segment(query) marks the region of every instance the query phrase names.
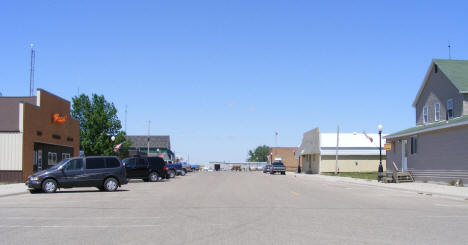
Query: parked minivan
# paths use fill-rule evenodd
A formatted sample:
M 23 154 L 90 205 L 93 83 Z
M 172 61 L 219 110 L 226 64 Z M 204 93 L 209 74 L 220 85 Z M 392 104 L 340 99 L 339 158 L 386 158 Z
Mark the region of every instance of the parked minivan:
M 89 156 L 87 157 L 76 157 L 63 160 L 59 163 L 51 168 L 41 171 L 29 176 L 25 184 L 29 187 L 31 192 L 35 192 L 42 191 L 48 193 L 52 193 L 61 188 L 84 187 L 96 187 L 100 190 L 105 191 L 114 191 L 122 185 L 127 184 L 128 180 L 127 181 L 125 168 L 117 157 L 111 156 Z
M 159 181 L 163 178 L 166 178 L 167 173 L 166 172 L 166 166 L 165 162 L 162 158 L 158 157 L 129 157 L 131 158 L 126 158 L 122 161 L 126 167 L 127 178 L 132 179 L 141 179 L 146 182 L 147 181 L 154 182 Z

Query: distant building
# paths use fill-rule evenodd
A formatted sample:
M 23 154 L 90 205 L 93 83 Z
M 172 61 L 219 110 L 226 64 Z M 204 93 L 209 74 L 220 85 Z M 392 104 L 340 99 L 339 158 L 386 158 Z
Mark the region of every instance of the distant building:
M 337 144 L 337 133 L 320 133 L 319 127 L 304 133 L 301 145 L 297 151 L 296 156 L 298 158 L 304 173 L 328 173 L 335 172 L 337 155 L 338 157 L 338 172 L 377 172 L 379 164 L 379 134 L 349 133 L 339 133 L 338 147 Z M 382 162 L 384 169 L 386 164 L 385 157 L 385 151 L 382 150 Z M 382 138 L 382 148 L 385 142 Z
M 232 170 L 234 166 L 240 166 L 243 171 L 254 170 L 261 170 L 266 164 L 266 162 L 221 162 L 211 161 L 213 162 L 209 162 L 208 169 L 212 169 L 213 170 L 215 169 L 215 165 L 219 165 L 220 169 L 220 170 L 225 171 Z
M 392 149 L 387 152 L 388 165 L 386 171 L 392 171 L 392 162 L 401 170 L 410 172 L 415 180 L 424 181 L 449 182 L 461 179 L 468 184 L 468 64 L 468 60 L 451 60 L 433 59 L 429 67 L 422 84 L 413 103 L 416 110 L 415 120 L 416 126 L 385 136 Z
M 37 89 L 36 96 L 16 97 L 0 97 L 0 182 L 21 182 L 26 181 L 27 177 L 33 173 L 39 171 L 52 167 L 62 160 L 70 157 L 79 156 L 80 138 L 80 129 L 79 122 L 70 116 L 70 102 L 41 89 Z
M 132 136 L 130 135 L 125 137 L 131 142 L 130 148 L 129 146 L 129 151 L 137 151 L 150 156 L 159 156 L 166 160 L 175 160 L 174 153 L 171 151 L 170 136 Z M 149 147 L 149 155 L 148 152 L 148 145 Z
M 296 159 L 295 155 L 298 148 L 299 147 L 272 147 L 270 148 L 269 157 L 274 161 L 278 160 L 282 161 L 285 166 L 287 171 L 297 171 L 298 165 L 298 159 Z

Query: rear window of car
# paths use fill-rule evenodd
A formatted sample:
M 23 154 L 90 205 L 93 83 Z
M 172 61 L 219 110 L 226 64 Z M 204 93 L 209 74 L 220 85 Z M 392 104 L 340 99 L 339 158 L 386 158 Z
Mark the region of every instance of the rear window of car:
M 148 159 L 151 164 L 155 164 L 162 165 L 164 164 L 164 160 L 162 158 L 156 157 L 152 157 L 148 158 Z
M 120 167 L 120 163 L 118 159 L 114 158 L 106 158 L 106 167 L 109 168 L 115 168 Z
M 105 162 L 104 158 L 87 158 L 86 161 L 86 169 L 96 169 L 105 168 Z
M 283 163 L 273 163 L 274 166 L 284 166 Z

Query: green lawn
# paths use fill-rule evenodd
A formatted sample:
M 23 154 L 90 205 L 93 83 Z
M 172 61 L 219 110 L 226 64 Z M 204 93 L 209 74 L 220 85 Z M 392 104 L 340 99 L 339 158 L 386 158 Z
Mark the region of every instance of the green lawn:
M 11 184 L 13 183 L 11 182 L 0 182 L 0 185 Z
M 364 179 L 377 180 L 378 178 L 378 172 L 347 172 L 345 173 L 339 173 L 336 175 L 333 173 L 323 173 L 323 174 L 332 176 L 336 176 L 347 177 Z

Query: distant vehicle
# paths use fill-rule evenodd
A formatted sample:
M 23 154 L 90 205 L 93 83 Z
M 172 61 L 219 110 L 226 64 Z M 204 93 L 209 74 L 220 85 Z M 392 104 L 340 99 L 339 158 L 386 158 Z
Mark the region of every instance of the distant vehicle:
M 270 171 L 271 166 L 272 165 L 269 164 L 265 165 L 263 169 L 263 173 L 271 172 Z
M 273 162 L 271 166 L 269 172 L 271 173 L 269 174 L 281 173 L 281 175 L 285 175 L 285 171 L 286 171 L 284 164 L 281 162 Z
M 221 168 L 220 164 L 214 164 L 214 167 L 215 171 L 220 171 L 221 169 Z
M 182 166 L 182 169 L 186 172 L 184 173 L 191 172 L 193 171 L 191 165 L 186 162 L 180 162 Z
M 178 163 L 174 163 L 171 161 L 167 161 L 166 164 L 167 168 L 168 178 L 173 178 L 178 175 L 180 175 L 185 176 L 186 172 L 186 171 L 183 170 L 182 165 L 183 164 Z
M 159 157 L 131 157 L 123 159 L 123 163 L 124 163 L 127 174 L 127 178 L 132 179 L 141 179 L 146 182 L 146 181 L 155 182 L 159 181 L 167 177 L 167 169 L 165 161 Z
M 125 168 L 117 157 L 111 156 L 91 156 L 87 157 L 80 157 L 70 158 L 63 160 L 56 165 L 48 169 L 41 171 L 29 176 L 25 184 L 29 187 L 32 193 L 42 191 L 48 193 L 56 192 L 57 189 L 62 188 L 85 187 L 96 187 L 100 190 L 105 191 L 114 191 L 122 185 L 127 184 L 128 180 L 127 181 Z

